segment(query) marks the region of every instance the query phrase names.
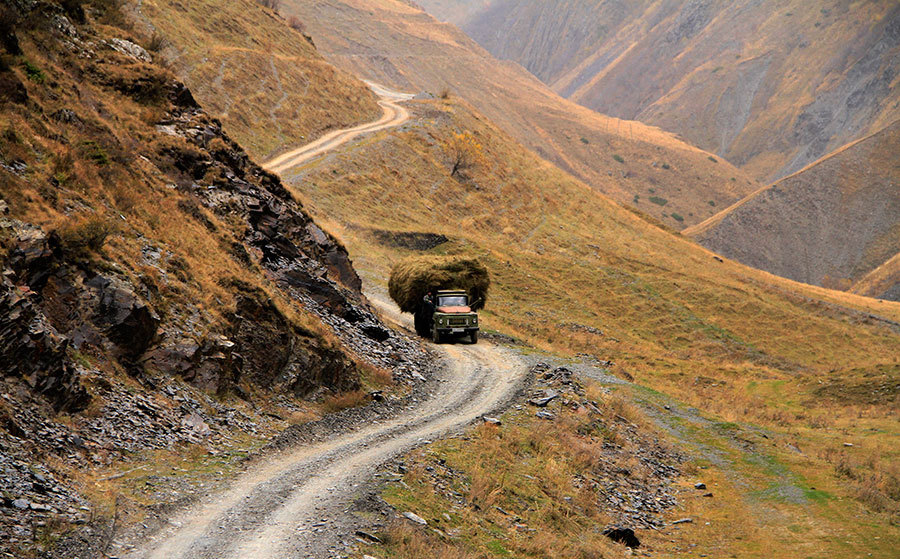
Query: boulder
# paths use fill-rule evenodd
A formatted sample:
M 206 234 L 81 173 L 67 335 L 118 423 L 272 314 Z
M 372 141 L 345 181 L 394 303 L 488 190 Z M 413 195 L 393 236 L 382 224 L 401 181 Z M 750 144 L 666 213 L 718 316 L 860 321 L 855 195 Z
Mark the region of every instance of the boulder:
M 603 534 L 612 540 L 621 543 L 630 548 L 636 548 L 640 546 L 640 542 L 632 528 L 616 525 L 614 526 L 610 526 L 604 529 Z

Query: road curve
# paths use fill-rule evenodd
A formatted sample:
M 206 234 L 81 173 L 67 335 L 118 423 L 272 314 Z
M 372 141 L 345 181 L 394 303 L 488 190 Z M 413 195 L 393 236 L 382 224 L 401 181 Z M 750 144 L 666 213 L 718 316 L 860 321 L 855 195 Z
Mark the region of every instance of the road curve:
M 514 351 L 485 343 L 477 345 L 440 345 L 446 357 L 441 380 L 435 393 L 420 405 L 384 422 L 369 424 L 325 442 L 299 447 L 276 456 L 241 476 L 224 492 L 171 520 L 169 525 L 141 548 L 126 556 L 133 559 L 257 559 L 325 556 L 339 534 L 323 532 L 322 519 L 340 517 L 354 497 L 358 485 L 371 479 L 377 467 L 393 457 L 424 442 L 454 431 L 507 403 L 520 387 L 527 370 L 525 363 Z M 409 320 L 392 304 L 374 294 L 369 299 L 383 309 L 387 319 L 402 322 L 407 329 Z
M 378 104 L 383 108 L 383 115 L 378 120 L 346 129 L 337 130 L 329 133 L 315 141 L 278 156 L 261 164 L 264 168 L 276 174 L 280 174 L 334 148 L 352 140 L 361 135 L 401 125 L 409 119 L 409 113 L 399 102 L 412 99 L 413 95 L 394 91 L 371 82 L 366 82 L 379 98 Z

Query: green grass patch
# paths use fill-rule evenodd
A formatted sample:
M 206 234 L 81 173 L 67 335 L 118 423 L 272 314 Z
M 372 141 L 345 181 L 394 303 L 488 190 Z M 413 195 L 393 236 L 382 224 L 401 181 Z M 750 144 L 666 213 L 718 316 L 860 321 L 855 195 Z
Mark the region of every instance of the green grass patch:
M 656 196 L 650 196 L 649 201 L 660 206 L 664 206 L 668 204 L 668 200 L 664 198 Z
M 27 78 L 31 81 L 38 84 L 44 84 L 46 77 L 42 70 L 26 59 L 23 63 L 23 65 Z

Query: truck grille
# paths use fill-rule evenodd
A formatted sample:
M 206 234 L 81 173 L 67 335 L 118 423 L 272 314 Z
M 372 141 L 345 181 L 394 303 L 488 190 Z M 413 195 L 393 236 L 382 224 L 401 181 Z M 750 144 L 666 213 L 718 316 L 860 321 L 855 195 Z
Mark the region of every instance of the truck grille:
M 467 317 L 450 317 L 449 320 L 449 326 L 466 326 L 468 322 Z

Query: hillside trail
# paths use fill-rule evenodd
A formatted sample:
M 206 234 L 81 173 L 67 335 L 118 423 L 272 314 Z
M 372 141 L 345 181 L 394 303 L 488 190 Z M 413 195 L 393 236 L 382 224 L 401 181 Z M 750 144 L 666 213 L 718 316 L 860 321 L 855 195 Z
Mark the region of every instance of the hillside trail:
M 373 91 L 379 97 L 378 104 L 383 108 L 383 115 L 377 120 L 350 128 L 333 131 L 315 141 L 282 154 L 263 163 L 264 168 L 274 173 L 279 174 L 304 163 L 324 153 L 350 141 L 364 134 L 399 126 L 408 120 L 410 116 L 408 111 L 398 103 L 414 98 L 412 94 L 398 92 L 372 82 L 366 82 Z
M 527 361 L 515 351 L 484 342 L 478 345 L 436 345 L 442 358 L 431 393 L 389 419 L 355 425 L 322 442 L 296 446 L 257 461 L 219 493 L 211 495 L 169 520 L 166 526 L 123 557 L 146 559 L 207 558 L 233 558 L 250 559 L 330 556 L 344 535 L 352 534 L 355 528 L 345 511 L 359 495 L 361 485 L 371 482 L 378 467 L 397 455 L 436 438 L 458 430 L 487 413 L 501 409 L 512 400 L 524 384 L 528 369 Z M 269 162 L 267 168 L 277 172 L 289 169 L 362 134 L 402 124 L 410 114 L 396 103 L 412 96 L 369 84 L 381 99 L 385 114 L 379 121 L 336 132 Z M 412 318 L 404 314 L 382 293 L 366 293 L 370 301 L 381 310 L 384 319 L 413 334 Z
M 235 558 L 250 559 L 327 556 L 348 530 L 351 535 L 355 527 L 341 517 L 358 496 L 360 486 L 373 478 L 379 465 L 408 450 L 459 429 L 483 415 L 504 407 L 519 391 L 529 368 L 516 352 L 483 342 L 478 345 L 438 345 L 444 356 L 435 392 L 419 405 L 383 422 L 361 425 L 324 442 L 290 449 L 255 466 L 237 479 L 223 493 L 213 496 L 170 521 L 167 527 L 127 557 L 146 559 L 205 558 Z M 411 321 L 382 296 L 370 294 L 370 300 L 384 311 L 385 318 L 411 331 Z

